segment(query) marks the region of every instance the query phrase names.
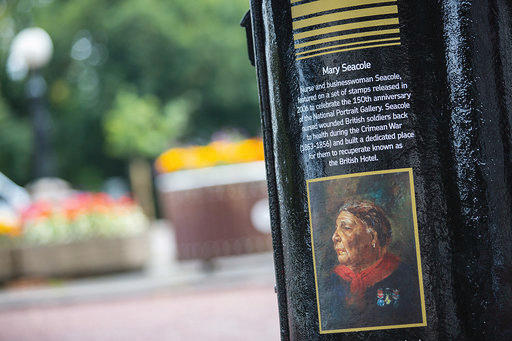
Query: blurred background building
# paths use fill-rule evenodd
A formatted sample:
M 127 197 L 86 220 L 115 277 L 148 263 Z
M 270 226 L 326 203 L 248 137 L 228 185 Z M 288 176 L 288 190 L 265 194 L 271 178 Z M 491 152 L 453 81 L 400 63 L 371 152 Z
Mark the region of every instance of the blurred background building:
M 256 340 L 278 338 L 277 304 L 274 294 L 269 219 L 255 73 L 248 63 L 245 32 L 238 25 L 248 7 L 247 2 L 218 0 L 83 1 L 79 0 L 0 0 L 0 283 L 0 340 L 58 340 L 181 339 Z

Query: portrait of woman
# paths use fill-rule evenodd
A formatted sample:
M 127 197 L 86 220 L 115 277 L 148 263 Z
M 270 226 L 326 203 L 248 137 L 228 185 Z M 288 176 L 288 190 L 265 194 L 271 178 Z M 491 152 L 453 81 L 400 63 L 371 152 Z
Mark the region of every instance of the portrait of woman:
M 340 280 L 349 284 L 350 289 L 346 299 L 348 304 L 355 305 L 360 305 L 365 302 L 364 297 L 367 290 L 375 285 L 385 287 L 383 281 L 391 276 L 396 277 L 399 272 L 400 258 L 387 250 L 391 237 L 391 228 L 389 222 L 381 208 L 368 201 L 358 201 L 345 204 L 341 207 L 335 222 L 335 229 L 332 237 L 334 250 L 339 264 L 334 268 L 334 272 Z M 398 299 L 395 303 L 399 303 Z
M 316 200 L 312 204 L 312 237 L 315 250 L 317 293 L 321 331 L 334 331 L 380 327 L 384 329 L 413 324 L 424 324 L 418 265 L 414 237 L 414 228 L 410 195 L 406 193 L 409 177 L 405 175 L 384 175 L 373 178 L 369 175 L 363 179 L 351 178 L 318 182 L 310 186 L 311 197 Z M 339 203 L 336 209 L 332 205 L 333 201 Z M 338 198 L 332 198 L 337 193 L 343 194 Z M 381 201 L 386 209 L 375 202 Z

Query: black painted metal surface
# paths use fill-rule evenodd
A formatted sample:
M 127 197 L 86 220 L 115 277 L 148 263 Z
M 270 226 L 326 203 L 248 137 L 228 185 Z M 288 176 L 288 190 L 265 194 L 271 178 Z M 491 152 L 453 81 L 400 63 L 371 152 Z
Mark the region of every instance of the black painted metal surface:
M 511 149 L 512 93 L 512 3 L 504 0 L 474 1 L 451 0 L 437 1 L 420 0 L 410 1 L 399 0 L 402 48 L 382 53 L 373 52 L 373 57 L 384 65 L 387 58 L 399 58 L 405 65 L 403 70 L 414 94 L 412 124 L 417 140 L 393 160 L 383 160 L 369 170 L 406 165 L 414 168 L 419 231 L 428 327 L 323 335 L 318 334 L 318 322 L 305 189 L 305 180 L 323 175 L 328 170 L 320 162 L 306 167 L 299 153 L 300 128 L 293 116 L 302 75 L 298 74 L 293 47 L 292 29 L 289 0 L 251 0 L 253 35 L 261 105 L 272 221 L 276 274 L 282 339 L 301 340 L 512 340 L 512 153 Z M 348 173 L 361 170 L 347 166 L 344 171 Z

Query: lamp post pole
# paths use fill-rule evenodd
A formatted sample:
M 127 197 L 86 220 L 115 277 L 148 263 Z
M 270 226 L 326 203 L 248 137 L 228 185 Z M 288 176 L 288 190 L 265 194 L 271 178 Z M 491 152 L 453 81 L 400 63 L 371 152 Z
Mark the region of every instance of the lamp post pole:
M 34 175 L 37 178 L 46 177 L 54 175 L 55 170 L 51 139 L 51 118 L 45 104 L 46 84 L 44 79 L 36 69 L 30 73 L 29 79 L 26 85 L 26 95 L 29 100 L 29 105 L 32 118 L 33 131 Z
M 8 67 L 16 79 L 23 79 L 27 72 L 29 76 L 25 89 L 26 94 L 29 104 L 29 108 L 32 118 L 33 131 L 34 175 L 37 178 L 54 175 L 54 160 L 52 155 L 51 140 L 51 119 L 45 104 L 46 82 L 40 73 L 40 69 L 47 65 L 51 58 L 53 51 L 53 45 L 50 37 L 47 32 L 40 28 L 33 27 L 22 30 L 14 39 L 11 45 L 10 54 L 8 61 Z

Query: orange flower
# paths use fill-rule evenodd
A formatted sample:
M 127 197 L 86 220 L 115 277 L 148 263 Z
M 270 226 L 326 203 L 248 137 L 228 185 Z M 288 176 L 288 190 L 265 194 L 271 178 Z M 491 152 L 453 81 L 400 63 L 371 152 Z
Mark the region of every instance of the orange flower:
M 40 201 L 32 204 L 22 212 L 22 221 L 32 220 L 43 219 L 47 218 L 52 215 L 53 211 L 52 205 L 48 202 L 44 201 Z
M 21 223 L 19 217 L 15 213 L 8 210 L 0 210 L 0 236 L 4 235 L 7 236 L 13 237 L 17 236 L 21 234 Z
M 62 215 L 66 219 L 71 222 L 82 216 L 93 213 L 108 214 L 119 209 L 134 209 L 136 206 L 135 202 L 129 197 L 122 197 L 116 201 L 105 193 L 93 193 L 85 192 L 76 194 L 57 204 L 51 204 L 47 202 L 36 202 L 29 206 L 22 214 L 22 221 L 25 223 L 36 220 L 43 220 L 48 219 L 56 215 Z
M 245 162 L 259 161 L 264 159 L 262 140 L 254 138 L 237 142 L 233 142 L 222 140 L 218 141 L 214 141 L 205 146 L 194 146 L 183 148 L 173 148 L 166 151 L 159 156 L 155 163 L 156 168 L 159 173 L 171 172 L 179 170 L 209 167 L 217 165 L 238 163 Z

